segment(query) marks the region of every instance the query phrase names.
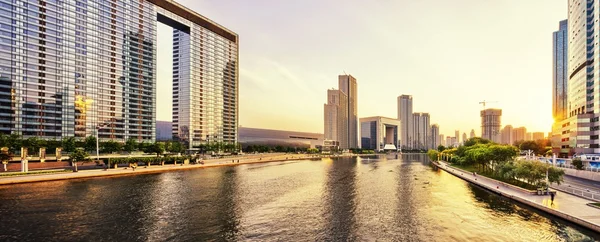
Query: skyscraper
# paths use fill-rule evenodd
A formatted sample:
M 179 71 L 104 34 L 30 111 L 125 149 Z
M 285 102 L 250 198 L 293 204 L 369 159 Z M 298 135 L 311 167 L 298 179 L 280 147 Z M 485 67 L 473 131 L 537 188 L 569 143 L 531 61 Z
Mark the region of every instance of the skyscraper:
M 413 145 L 413 149 L 418 149 L 423 150 L 427 149 L 431 146 L 430 142 L 431 138 L 430 123 L 430 117 L 428 113 L 413 113 L 413 129 L 414 131 L 413 136 L 414 140 Z
M 324 140 L 330 140 L 339 142 L 340 148 L 344 149 L 348 149 L 348 120 L 347 97 L 345 93 L 340 90 L 332 89 L 327 91 L 328 97 L 327 102 L 324 106 Z
M 482 138 L 490 140 L 497 143 L 500 143 L 500 134 L 502 109 L 485 109 L 480 112 L 482 132 Z
M 408 95 L 402 95 L 397 98 L 398 114 L 398 118 L 401 123 L 401 145 L 402 149 L 412 149 L 413 141 L 414 143 L 413 136 L 414 132 L 413 121 L 413 111 L 412 96 Z
M 439 131 L 439 125 L 437 124 L 432 124 L 430 130 L 431 128 L 431 136 L 432 138 L 431 147 L 429 148 L 433 149 L 437 149 L 438 146 L 441 145 L 441 141 Z
M 459 130 L 455 130 L 455 135 L 454 137 L 456 141 L 456 143 L 459 143 L 460 141 L 460 134 Z
M 442 146 L 447 146 L 446 142 L 445 137 L 443 134 L 439 134 L 439 141 Z
M 339 86 L 339 90 L 346 94 L 347 98 L 347 102 L 348 116 L 347 121 L 348 125 L 347 135 L 348 139 L 346 147 L 351 148 L 358 148 L 358 128 L 357 91 L 357 80 L 353 76 L 349 75 L 338 75 Z M 340 146 L 343 147 L 343 146 L 340 142 Z
M 473 128 L 470 132 L 469 138 L 474 138 L 476 136 L 475 133 L 474 129 Z
M 465 133 L 463 133 L 462 138 L 462 143 L 464 144 L 467 140 L 467 134 Z
M 11 12 L 4 11 L 0 20 L 3 30 L 8 30 L 10 38 L 0 35 L 0 86 L 11 90 L 11 95 L 0 95 L 0 112 L 7 115 L 0 120 L 0 132 L 47 139 L 60 139 L 66 137 L 82 138 L 96 134 L 102 140 L 124 141 L 131 138 L 149 142 L 156 139 L 156 64 L 156 41 L 157 21 L 173 27 L 173 90 L 168 90 L 173 96 L 173 132 L 177 139 L 186 141 L 190 148 L 208 140 L 233 143 L 237 141 L 238 111 L 238 35 L 174 1 L 111 1 L 88 0 L 84 1 L 2 1 L 2 8 L 9 8 Z
M 567 116 L 567 103 L 568 81 L 567 77 L 568 65 L 568 20 L 559 21 L 559 30 L 553 33 L 553 85 L 552 89 L 553 93 L 552 98 L 552 106 L 554 121 L 563 121 Z

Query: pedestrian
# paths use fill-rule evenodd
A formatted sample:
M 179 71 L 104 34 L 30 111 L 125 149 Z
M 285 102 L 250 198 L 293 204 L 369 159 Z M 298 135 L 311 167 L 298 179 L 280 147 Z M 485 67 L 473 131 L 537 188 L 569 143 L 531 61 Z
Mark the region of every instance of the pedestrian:
M 555 192 L 550 192 L 551 199 L 551 203 L 552 205 L 554 200 L 555 194 Z

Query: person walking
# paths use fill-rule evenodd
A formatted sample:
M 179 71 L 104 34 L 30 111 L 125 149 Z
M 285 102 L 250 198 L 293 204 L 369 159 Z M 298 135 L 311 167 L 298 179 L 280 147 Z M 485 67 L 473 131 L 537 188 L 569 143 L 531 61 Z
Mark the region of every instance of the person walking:
M 555 192 L 550 192 L 551 201 L 551 205 L 553 205 L 553 203 L 555 196 Z

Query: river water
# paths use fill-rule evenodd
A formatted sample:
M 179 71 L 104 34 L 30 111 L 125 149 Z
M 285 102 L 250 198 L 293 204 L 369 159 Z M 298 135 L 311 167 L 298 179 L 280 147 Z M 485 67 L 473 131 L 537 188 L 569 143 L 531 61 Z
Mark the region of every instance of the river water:
M 0 241 L 328 241 L 589 241 L 600 240 L 600 236 L 594 232 L 513 202 L 469 184 L 443 171 L 430 166 L 425 155 L 391 155 L 367 158 L 324 159 L 257 164 L 120 177 L 87 179 L 0 186 Z

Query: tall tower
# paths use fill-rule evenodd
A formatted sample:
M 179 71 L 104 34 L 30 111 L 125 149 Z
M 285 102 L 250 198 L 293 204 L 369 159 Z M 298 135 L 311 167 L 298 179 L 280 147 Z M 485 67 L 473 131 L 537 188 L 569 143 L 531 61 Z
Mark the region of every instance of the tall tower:
M 411 95 L 402 95 L 397 98 L 398 118 L 401 123 L 401 145 L 402 149 L 412 149 L 413 137 L 413 116 L 412 118 L 413 110 L 413 101 Z
M 340 148 L 345 149 L 349 148 L 348 145 L 348 126 L 347 117 L 348 117 L 347 110 L 347 98 L 346 94 L 339 90 L 333 89 L 327 91 L 328 97 L 327 104 L 324 104 L 324 140 L 331 140 L 339 142 Z
M 568 83 L 567 79 L 568 61 L 567 62 L 568 54 L 568 20 L 559 21 L 559 30 L 553 33 L 553 80 L 552 93 L 553 91 L 552 100 L 552 113 L 555 121 L 561 121 L 567 118 L 567 101 Z
M 470 132 L 469 138 L 474 138 L 475 136 L 475 132 L 473 128 Z
M 441 141 L 439 131 L 439 126 L 438 124 L 434 124 L 432 125 L 431 126 L 431 139 L 432 137 L 431 145 L 430 149 L 437 149 L 438 146 L 441 145 Z
M 357 80 L 353 76 L 349 75 L 338 75 L 339 86 L 339 90 L 347 95 L 347 114 L 348 112 L 347 123 L 348 128 L 347 135 L 347 148 L 358 148 L 358 126 L 357 93 Z M 340 143 L 341 147 L 343 145 Z
M 502 109 L 486 109 L 481 111 L 480 116 L 481 116 L 482 138 L 490 140 L 497 143 L 500 143 L 500 134 Z

